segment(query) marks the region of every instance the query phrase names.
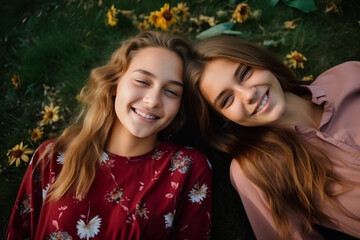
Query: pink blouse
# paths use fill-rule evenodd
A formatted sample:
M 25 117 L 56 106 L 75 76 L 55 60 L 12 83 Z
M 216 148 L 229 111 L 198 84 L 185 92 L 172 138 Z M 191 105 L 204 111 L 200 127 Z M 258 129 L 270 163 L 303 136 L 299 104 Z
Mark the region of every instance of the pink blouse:
M 61 170 L 64 162 L 64 154 L 60 153 L 51 158 L 48 164 L 42 162 L 35 167 L 43 151 L 53 143 L 48 141 L 40 146 L 33 156 L 21 185 L 7 230 L 7 239 L 107 239 L 170 239 L 209 239 L 211 209 L 212 175 L 210 165 L 205 156 L 197 150 L 176 145 L 169 142 L 164 142 L 150 152 L 137 157 L 124 157 L 104 152 L 102 158 L 99 162 L 95 179 L 86 198 L 81 200 L 76 198 L 73 192 L 57 201 L 43 203 L 49 187 Z
M 327 155 L 333 163 L 333 170 L 342 178 L 356 183 L 349 190 L 336 198 L 336 201 L 342 205 L 347 211 L 355 217 L 360 218 L 360 62 L 346 62 L 330 69 L 321 74 L 311 85 L 306 86 L 312 94 L 312 99 L 313 103 L 320 105 L 324 104 L 324 111 L 319 129 L 315 129 L 303 126 L 293 126 L 294 130 L 311 143 L 326 150 Z M 276 239 L 277 235 L 274 222 L 270 214 L 269 206 L 265 196 L 261 190 L 246 178 L 242 170 L 237 162 L 233 160 L 230 167 L 230 177 L 234 188 L 238 191 L 245 208 L 255 235 L 258 240 Z M 360 238 L 360 221 L 354 219 L 349 217 L 345 214 L 333 207 L 329 202 L 325 202 L 322 206 L 322 211 L 334 219 L 334 224 L 317 223 L 326 227 Z M 292 234 L 292 239 L 322 239 L 316 232 L 307 236 L 301 236 L 300 232 L 298 219 L 290 214 L 291 218 Z

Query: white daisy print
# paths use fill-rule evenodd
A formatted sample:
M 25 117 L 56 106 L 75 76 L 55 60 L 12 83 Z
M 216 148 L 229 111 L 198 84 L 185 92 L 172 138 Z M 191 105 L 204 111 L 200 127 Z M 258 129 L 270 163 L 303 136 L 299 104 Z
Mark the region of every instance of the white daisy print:
M 91 238 L 92 238 L 98 234 L 101 223 L 101 218 L 98 217 L 98 215 L 93 218 L 87 223 L 86 223 L 81 219 L 78 220 L 76 228 L 77 228 L 77 233 L 81 240 L 86 238 L 88 240 Z
M 65 155 L 66 154 L 62 153 L 57 157 L 56 161 L 58 164 L 63 165 L 65 160 Z
M 136 212 L 137 216 L 142 217 L 140 218 L 148 219 L 148 216 L 149 212 L 146 206 L 146 203 L 142 204 L 140 201 L 136 206 Z
M 201 201 L 205 199 L 207 194 L 208 186 L 205 184 L 204 184 L 200 187 L 198 182 L 197 182 L 190 191 L 189 195 L 189 200 L 193 203 L 201 203 Z
M 152 154 L 152 158 L 153 160 L 157 160 L 161 159 L 161 158 L 164 153 L 165 152 L 157 149 L 155 149 L 155 151 L 153 155 Z
M 175 209 L 174 212 L 169 212 L 168 214 L 164 215 L 165 223 L 165 227 L 167 228 L 171 228 L 173 223 L 175 213 Z
M 114 162 L 115 162 L 113 158 L 112 159 L 111 154 L 104 152 L 103 152 L 100 159 L 100 164 L 103 166 L 114 167 Z
M 105 152 L 103 152 L 101 158 L 100 162 L 102 163 L 106 163 L 109 159 L 109 157 L 107 153 Z
M 45 200 L 47 193 L 50 187 L 50 186 L 49 182 L 43 190 L 42 188 L 42 196 L 43 202 Z
M 181 152 L 177 152 L 172 156 L 171 161 L 171 166 L 169 170 L 172 171 L 176 171 L 177 169 L 180 173 L 185 174 L 189 170 L 191 163 L 192 165 L 192 160 L 187 156 L 183 156 L 183 152 L 179 151 Z

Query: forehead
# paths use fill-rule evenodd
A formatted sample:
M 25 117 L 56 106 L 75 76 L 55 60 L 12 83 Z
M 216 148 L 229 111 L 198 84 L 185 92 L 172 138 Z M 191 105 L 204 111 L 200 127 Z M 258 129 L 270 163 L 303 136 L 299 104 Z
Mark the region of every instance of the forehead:
M 227 88 L 233 81 L 237 67 L 239 66 L 239 63 L 223 58 L 215 59 L 207 63 L 204 69 L 203 73 L 201 77 L 199 86 L 202 93 L 206 98 L 212 102 L 220 92 Z
M 137 63 L 143 63 L 141 64 L 147 63 L 151 64 L 150 63 L 155 61 L 158 62 L 162 62 L 173 61 L 179 64 L 182 64 L 182 60 L 178 54 L 166 48 L 162 47 L 146 47 L 140 49 L 135 52 L 131 60 L 130 64 Z
M 164 78 L 182 81 L 183 66 L 183 62 L 179 55 L 174 52 L 162 47 L 147 47 L 143 48 L 136 52 L 131 61 L 129 67 L 127 71 L 130 72 L 141 69 L 160 76 Z

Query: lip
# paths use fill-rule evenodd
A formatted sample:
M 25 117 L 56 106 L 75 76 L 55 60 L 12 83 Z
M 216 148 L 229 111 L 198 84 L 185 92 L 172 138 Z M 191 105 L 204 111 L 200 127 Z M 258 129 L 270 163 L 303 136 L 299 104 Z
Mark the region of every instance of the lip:
M 253 113 L 252 114 L 252 115 L 264 113 L 263 112 L 267 111 L 267 109 L 268 109 L 270 105 L 270 101 L 269 90 L 267 90 L 263 96 L 259 101 Z M 264 100 L 266 101 L 265 105 L 263 107 L 262 105 Z M 259 111 L 260 106 L 261 108 Z
M 149 122 L 153 122 L 159 119 L 160 117 L 157 115 L 153 113 L 143 109 L 139 109 L 134 107 L 131 107 L 132 112 L 137 116 L 144 121 Z

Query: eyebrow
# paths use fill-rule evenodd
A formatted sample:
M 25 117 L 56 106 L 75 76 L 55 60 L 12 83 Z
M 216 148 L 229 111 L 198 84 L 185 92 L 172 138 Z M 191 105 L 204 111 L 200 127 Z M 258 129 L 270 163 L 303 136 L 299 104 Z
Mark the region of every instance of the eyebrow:
M 225 94 L 226 90 L 222 90 L 224 91 L 221 91 L 219 95 L 217 96 L 213 102 L 214 106 L 216 106 L 218 102 L 222 97 Z M 234 73 L 234 79 L 237 79 L 238 76 L 242 67 L 245 65 L 241 63 L 240 63 L 236 69 Z
M 148 71 L 141 69 L 137 69 L 132 72 L 138 72 L 147 76 L 155 78 L 155 75 L 152 73 Z M 183 87 L 183 83 L 180 82 L 176 80 L 169 80 L 170 84 L 173 84 L 178 86 Z

